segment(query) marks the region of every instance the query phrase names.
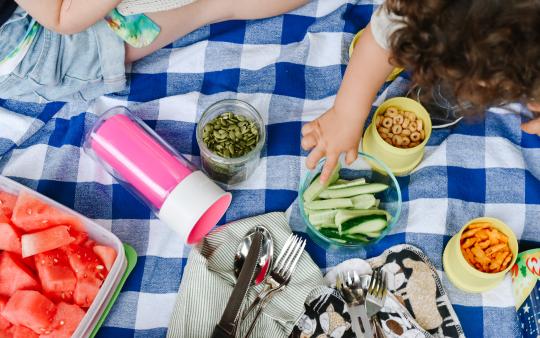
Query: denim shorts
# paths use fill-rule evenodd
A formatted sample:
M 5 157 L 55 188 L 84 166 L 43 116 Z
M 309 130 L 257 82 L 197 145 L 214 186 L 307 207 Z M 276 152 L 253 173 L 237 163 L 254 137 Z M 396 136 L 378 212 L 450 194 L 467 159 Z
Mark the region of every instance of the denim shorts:
M 14 71 L 7 75 L 0 76 L 0 98 L 31 102 L 68 101 L 85 101 L 93 99 L 102 95 L 123 90 L 126 86 L 125 65 L 125 51 L 124 42 L 110 29 L 105 21 L 102 20 L 83 32 L 71 35 L 60 35 L 43 27 L 33 41 L 26 55 Z M 10 20 L 0 27 L 0 60 L 9 53 L 23 38 L 32 19 L 19 7 Z

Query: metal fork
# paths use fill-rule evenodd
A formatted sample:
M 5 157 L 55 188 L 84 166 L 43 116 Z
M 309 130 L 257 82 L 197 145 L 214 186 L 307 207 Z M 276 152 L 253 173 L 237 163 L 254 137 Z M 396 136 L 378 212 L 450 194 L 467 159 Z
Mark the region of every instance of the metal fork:
M 379 312 L 384 305 L 387 293 L 387 277 L 386 272 L 379 268 L 373 272 L 368 291 L 366 299 L 366 308 L 368 317 L 371 317 Z
M 250 336 L 260 315 L 275 293 L 284 289 L 288 284 L 304 249 L 306 244 L 305 240 L 293 234 L 288 238 L 281 251 L 270 274 L 265 282 L 267 287 L 259 294 L 255 300 L 247 310 L 241 319 L 245 319 L 250 312 L 258 306 L 259 308 L 245 336 L 244 337 L 246 338 Z

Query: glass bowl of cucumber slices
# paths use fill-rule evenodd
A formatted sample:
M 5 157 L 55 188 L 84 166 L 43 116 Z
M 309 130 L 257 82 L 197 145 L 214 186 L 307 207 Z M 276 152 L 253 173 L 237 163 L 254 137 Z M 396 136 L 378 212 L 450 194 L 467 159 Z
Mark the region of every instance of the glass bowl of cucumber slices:
M 325 185 L 321 184 L 318 179 L 325 162 L 324 158 L 314 170 L 308 172 L 301 182 L 299 190 L 299 200 L 300 212 L 308 228 L 308 233 L 316 243 L 328 249 L 335 247 L 341 248 L 345 247 L 354 248 L 364 247 L 376 243 L 389 233 L 399 218 L 401 212 L 402 202 L 401 191 L 398 183 L 391 171 L 383 162 L 367 154 L 359 152 L 357 160 L 350 165 L 346 164 L 343 157 Z

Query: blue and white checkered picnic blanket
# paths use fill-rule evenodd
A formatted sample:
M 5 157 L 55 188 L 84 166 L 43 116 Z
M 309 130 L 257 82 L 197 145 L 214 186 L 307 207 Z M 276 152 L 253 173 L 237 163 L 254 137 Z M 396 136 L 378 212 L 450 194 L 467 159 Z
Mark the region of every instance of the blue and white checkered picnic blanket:
M 233 204 L 221 223 L 263 213 L 287 209 L 296 198 L 299 180 L 305 172 L 304 162 L 306 154 L 300 147 L 300 129 L 303 121 L 312 120 L 331 106 L 345 69 L 348 46 L 354 34 L 369 22 L 374 1 L 319 0 L 287 15 L 251 22 L 238 21 L 222 23 L 203 28 L 134 65 L 131 71 L 130 92 L 101 98 L 89 105 L 52 103 L 44 105 L 0 101 L 0 172 L 98 221 L 136 249 L 140 260 L 100 332 L 99 337 L 164 337 L 190 247 L 185 246 L 143 206 L 81 151 L 82 138 L 100 113 L 115 105 L 125 104 L 182 153 L 197 163 L 199 153 L 195 140 L 195 122 L 206 107 L 220 99 L 237 98 L 248 101 L 260 111 L 268 125 L 268 141 L 261 164 L 251 179 L 233 190 Z M 495 290 L 481 294 L 466 294 L 453 287 L 444 275 L 441 259 L 445 243 L 468 219 L 484 215 L 498 217 L 511 226 L 519 238 L 522 249 L 539 246 L 540 233 L 540 137 L 523 134 L 519 127 L 522 117 L 505 109 L 491 109 L 484 121 L 473 124 L 462 123 L 453 130 L 434 131 L 424 161 L 411 175 L 400 179 L 404 201 L 402 217 L 392 233 L 364 255 L 372 256 L 395 244 L 410 243 L 424 250 L 438 270 L 468 337 L 519 337 L 509 277 Z M 323 270 L 335 265 L 345 258 L 328 254 L 310 241 L 307 250 Z M 382 93 L 376 104 L 386 97 L 403 94 L 408 79 L 399 78 Z M 291 224 L 295 231 L 304 232 L 304 225 L 296 221 Z

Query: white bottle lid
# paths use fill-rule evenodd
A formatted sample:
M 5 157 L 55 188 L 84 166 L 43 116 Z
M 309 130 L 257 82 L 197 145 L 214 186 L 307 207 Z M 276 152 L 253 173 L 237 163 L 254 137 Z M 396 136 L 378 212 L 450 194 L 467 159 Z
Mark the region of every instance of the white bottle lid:
M 185 178 L 172 190 L 159 211 L 158 216 L 161 220 L 178 233 L 185 243 L 192 244 L 199 242 L 217 223 L 225 213 L 231 203 L 232 195 L 221 188 L 200 171 L 195 171 Z

